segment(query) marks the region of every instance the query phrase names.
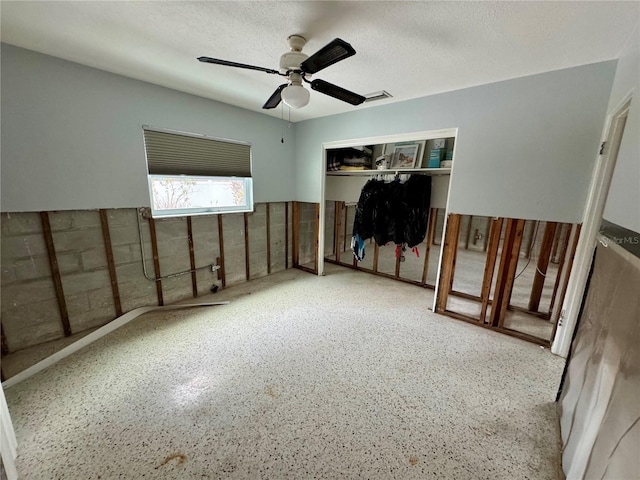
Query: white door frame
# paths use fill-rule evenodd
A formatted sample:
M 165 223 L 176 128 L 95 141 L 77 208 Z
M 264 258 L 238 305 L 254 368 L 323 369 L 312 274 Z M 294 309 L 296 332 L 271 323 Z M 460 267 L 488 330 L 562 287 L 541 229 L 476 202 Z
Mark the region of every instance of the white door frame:
M 631 91 L 607 116 L 601 142 L 606 142 L 603 153 L 599 153 L 594 167 L 583 218 L 583 224 L 576 251 L 574 264 L 568 284 L 566 297 L 562 308 L 558 326 L 551 349 L 552 353 L 566 358 L 568 356 L 582 301 L 597 239 L 609 190 L 632 97 Z

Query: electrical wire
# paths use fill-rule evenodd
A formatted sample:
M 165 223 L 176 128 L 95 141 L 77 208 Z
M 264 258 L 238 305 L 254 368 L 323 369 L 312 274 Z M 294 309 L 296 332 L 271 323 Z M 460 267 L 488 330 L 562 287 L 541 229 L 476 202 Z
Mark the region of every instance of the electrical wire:
M 533 236 L 528 254 L 528 260 L 526 264 L 523 268 L 520 273 L 519 273 L 514 277 L 514 281 L 520 276 L 521 276 L 528 267 L 531 261 L 531 255 L 534 245 L 535 247 L 535 242 L 539 226 L 539 222 L 537 222 L 536 227 L 534 231 Z M 536 269 L 540 274 L 544 275 L 538 269 L 536 265 Z

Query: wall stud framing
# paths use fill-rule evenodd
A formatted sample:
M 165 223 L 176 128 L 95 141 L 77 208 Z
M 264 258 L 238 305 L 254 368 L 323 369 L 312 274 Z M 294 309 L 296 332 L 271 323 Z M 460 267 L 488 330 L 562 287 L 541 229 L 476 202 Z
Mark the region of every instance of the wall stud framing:
M 189 251 L 190 263 L 192 286 L 192 294 L 195 299 L 198 295 L 197 278 L 196 271 L 194 249 L 193 233 L 192 224 L 192 219 L 189 215 L 187 218 L 187 235 Z
M 289 269 L 289 202 L 285 202 L 285 269 Z
M 487 248 L 487 255 L 481 291 L 481 310 L 479 319 L 481 323 L 485 323 L 487 309 L 489 303 L 492 284 L 498 252 L 503 223 L 503 218 L 496 218 L 489 222 L 490 230 Z
M 491 324 L 495 327 L 503 327 L 503 323 L 505 318 L 510 297 L 513 286 L 522 239 L 524 229 L 525 221 L 520 219 L 507 219 L 506 235 L 504 241 L 496 285 L 496 291 L 494 295 L 493 306 L 491 314 Z
M 104 209 L 100 209 L 99 211 L 106 255 L 114 304 L 117 318 L 123 314 L 120 296 L 114 259 L 109 227 L 107 211 Z
M 551 255 L 557 228 L 557 222 L 546 222 L 543 238 L 538 257 L 537 267 L 534 276 L 528 307 L 530 311 L 536 312 L 538 311 L 547 270 Z
M 218 232 L 219 248 L 220 256 L 218 260 L 218 265 L 220 266 L 219 273 L 219 278 L 221 281 L 222 288 L 226 288 L 226 279 L 225 266 L 224 249 L 223 226 L 223 215 L 217 215 L 218 223 Z
M 378 244 L 374 242 L 374 250 L 373 267 L 372 265 L 373 272 L 378 273 L 379 250 L 379 248 Z
M 270 204 L 268 201 L 265 206 L 266 210 L 266 236 L 267 248 L 266 252 L 267 258 L 267 274 L 271 274 L 271 246 L 270 223 Z
M 577 224 L 575 227 L 575 231 L 571 247 L 570 253 L 567 260 L 566 271 L 562 284 L 562 288 L 558 300 L 560 306 L 562 307 L 564 302 L 570 276 L 572 270 L 578 244 L 582 228 L 582 224 Z M 551 341 L 553 341 L 562 312 L 562 308 L 558 308 L 555 316 L 554 317 L 554 328 L 551 337 Z M 567 237 L 569 237 L 571 232 L 567 232 Z M 563 273 L 559 270 L 558 275 Z
M 159 307 L 164 305 L 163 297 L 162 282 L 160 279 L 161 275 L 158 251 L 157 238 L 154 217 L 150 217 L 148 221 L 149 223 L 151 242 L 153 256 L 154 268 L 156 280 L 156 286 L 158 302 Z
M 337 201 L 335 202 L 334 227 L 334 248 L 333 250 L 336 257 L 336 262 L 340 263 L 340 250 L 339 246 L 340 240 L 340 233 L 342 218 L 341 213 L 344 206 L 344 202 Z
M 249 243 L 248 220 L 248 215 L 249 215 L 246 211 L 243 215 L 244 227 L 244 235 L 245 257 L 245 273 L 246 281 L 250 281 L 250 256 Z
M 438 297 L 436 301 L 436 312 L 445 312 L 453 278 L 453 272 L 455 268 L 456 253 L 459 235 L 461 219 L 462 216 L 458 214 L 450 214 L 448 218 L 446 230 L 444 237 L 444 242 L 440 281 L 438 292 Z
M 70 336 L 72 333 L 61 278 L 54 244 L 48 212 L 45 211 L 40 213 L 44 237 L 47 249 L 50 267 L 61 317 L 62 324 L 65 336 Z
M 548 312 L 549 319 L 551 316 L 555 303 L 562 275 L 565 262 L 567 258 L 570 236 L 572 225 L 570 224 L 563 224 L 559 230 L 564 231 L 564 241 L 561 242 L 559 257 L 558 269 Z
M 293 266 L 294 268 L 299 266 L 299 202 L 293 202 L 292 207 L 293 210 L 292 215 L 292 226 L 293 234 L 292 232 Z

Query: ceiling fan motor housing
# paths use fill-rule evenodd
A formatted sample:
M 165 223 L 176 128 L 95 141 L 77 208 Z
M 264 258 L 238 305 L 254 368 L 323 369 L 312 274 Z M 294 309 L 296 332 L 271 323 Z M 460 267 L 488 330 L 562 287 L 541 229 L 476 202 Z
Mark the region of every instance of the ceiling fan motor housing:
M 283 54 L 280 58 L 279 68 L 281 73 L 286 74 L 287 71 L 294 70 L 300 70 L 300 64 L 305 61 L 309 57 L 305 53 L 292 51 Z

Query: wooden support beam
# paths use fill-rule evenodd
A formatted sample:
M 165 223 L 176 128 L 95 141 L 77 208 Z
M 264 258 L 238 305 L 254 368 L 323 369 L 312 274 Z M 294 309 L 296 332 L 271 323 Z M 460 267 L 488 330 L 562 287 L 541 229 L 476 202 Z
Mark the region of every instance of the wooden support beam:
M 563 305 L 574 260 L 581 231 L 582 224 L 577 224 L 574 228 L 575 231 L 571 245 L 570 253 L 567 259 L 566 271 L 563 276 L 562 287 L 558 301 L 561 307 Z M 560 317 L 562 313 L 562 308 L 559 308 L 554 318 L 554 325 L 550 340 L 553 341 L 558 325 Z M 570 232 L 568 232 L 566 236 L 570 236 Z
M 50 223 L 48 212 L 45 211 L 40 213 L 44 239 L 46 244 L 51 272 L 58 303 L 63 329 L 65 336 L 69 336 L 72 335 L 68 312 L 61 279 L 54 243 Z
M 552 251 L 550 257 L 550 263 L 558 263 L 557 256 L 561 241 L 562 233 L 563 229 L 562 228 L 563 224 L 560 224 L 560 228 L 556 228 L 553 243 Z
M 534 276 L 528 307 L 530 311 L 536 312 L 538 311 L 545 279 L 554 241 L 557 226 L 557 222 L 546 222 L 545 229 L 540 250 L 538 257 L 537 267 Z
M 244 227 L 244 235 L 245 257 L 245 273 L 246 281 L 250 281 L 250 256 L 249 243 L 248 220 L 248 215 L 249 215 L 246 211 L 243 215 Z
M 468 223 L 467 227 L 465 245 L 465 249 L 468 250 L 469 246 L 471 233 L 472 227 L 473 216 L 471 215 L 469 216 L 468 217 Z
M 99 211 L 103 236 L 105 251 L 110 278 L 112 293 L 116 315 L 117 318 L 123 314 L 115 265 L 110 234 L 107 211 L 104 209 L 100 209 Z
M 492 223 L 492 219 L 488 218 L 487 219 L 487 224 L 483 241 L 483 251 L 485 251 L 486 252 L 488 248 L 490 232 Z
M 270 204 L 268 201 L 265 206 L 266 210 L 266 240 L 267 246 L 266 244 L 267 249 L 266 254 L 267 252 L 267 274 L 271 274 L 271 247 L 270 224 Z
M 222 288 L 226 288 L 226 277 L 225 266 L 224 249 L 223 226 L 223 215 L 217 215 L 218 223 L 218 232 L 219 248 L 220 256 L 218 262 L 219 267 L 220 265 L 219 274 L 219 279 L 221 279 Z
M 400 262 L 401 264 L 400 258 L 402 254 L 402 250 L 398 251 L 397 246 L 396 247 L 396 252 L 395 267 L 395 271 L 394 276 L 397 280 L 400 276 Z
M 294 268 L 299 266 L 299 222 L 300 218 L 299 209 L 299 204 L 296 200 L 292 204 L 293 213 L 292 211 L 292 225 L 293 235 L 292 233 L 293 264 Z
M 347 250 L 347 245 L 348 225 L 348 207 L 343 201 L 344 211 L 344 228 L 343 247 L 343 251 L 346 252 Z
M 437 209 L 431 208 L 430 210 L 427 231 L 426 238 L 426 245 L 424 257 L 423 273 L 421 281 L 423 285 L 427 283 L 427 279 L 429 264 L 429 260 L 435 232 L 435 225 L 437 213 Z
M 315 207 L 315 223 L 314 236 L 315 240 L 314 251 L 314 273 L 318 274 L 319 256 L 319 242 L 320 220 L 320 204 L 316 202 Z
M 379 247 L 377 243 L 374 243 L 374 252 L 373 265 L 372 267 L 374 272 L 378 272 L 379 251 Z
M 289 202 L 285 202 L 285 269 L 289 269 Z
M 479 319 L 481 323 L 485 323 L 487 309 L 489 304 L 492 284 L 498 252 L 503 223 L 503 218 L 497 218 L 489 221 L 490 231 L 487 249 L 487 254 L 483 279 L 481 290 L 481 310 Z
M 340 258 L 339 240 L 340 236 L 341 218 L 341 214 L 343 202 L 335 201 L 334 204 L 334 226 L 333 251 L 337 262 L 339 262 Z
M 158 302 L 159 307 L 164 305 L 163 297 L 162 282 L 160 279 L 161 275 L 158 250 L 157 239 L 154 217 L 150 217 L 148 221 L 149 223 L 151 242 L 156 282 L 156 286 Z
M 194 250 L 194 246 L 192 224 L 192 219 L 189 215 L 187 218 L 187 224 L 188 242 L 190 262 L 191 275 L 192 285 L 192 293 L 194 298 L 198 297 L 198 292 L 196 270 Z
M 558 230 L 564 233 L 564 238 L 561 244 L 559 256 L 559 260 L 556 278 L 549 307 L 548 314 L 550 319 L 554 307 L 560 283 L 565 262 L 566 261 L 569 243 L 572 224 L 562 224 Z
M 494 295 L 493 304 L 491 315 L 491 325 L 495 327 L 502 327 L 504 322 L 513 286 L 525 224 L 525 221 L 521 219 L 507 219 L 506 231 L 496 285 L 496 291 Z
M 451 289 L 453 274 L 455 267 L 455 261 L 460 229 L 461 215 L 457 214 L 450 214 L 447 221 L 446 230 L 443 235 L 444 239 L 443 254 L 440 276 L 440 281 L 438 291 L 438 296 L 436 300 L 436 312 L 445 312 L 449 293 Z

